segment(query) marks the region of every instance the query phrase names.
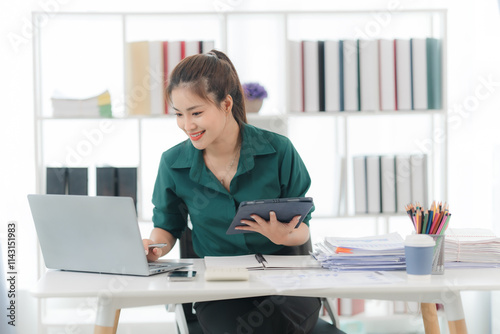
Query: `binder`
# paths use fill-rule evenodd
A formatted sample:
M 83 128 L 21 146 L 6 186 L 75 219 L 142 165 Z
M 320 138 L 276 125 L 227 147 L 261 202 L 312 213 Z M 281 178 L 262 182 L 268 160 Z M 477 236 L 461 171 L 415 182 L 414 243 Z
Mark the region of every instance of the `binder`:
M 378 110 L 379 104 L 379 91 L 378 68 L 378 44 L 376 40 L 359 40 L 359 59 L 360 93 L 360 102 L 361 100 L 360 110 L 365 111 L 373 111 Z
M 303 41 L 304 80 L 304 111 L 309 112 L 316 112 L 320 110 L 319 97 L 319 71 L 318 41 Z
M 46 169 L 46 194 L 66 194 L 66 178 L 67 180 L 66 168 L 48 167 Z
M 359 111 L 359 98 L 358 65 L 358 48 L 356 40 L 343 40 L 343 79 L 344 101 L 344 111 Z
M 380 176 L 381 180 L 382 202 L 382 213 L 396 213 L 396 181 L 395 174 L 396 176 L 395 165 L 395 156 L 381 156 L 381 174 Z
M 367 200 L 367 213 L 381 213 L 381 198 L 380 165 L 381 160 L 379 156 L 367 156 L 366 159 L 366 178 Z
M 396 57 L 396 75 L 397 97 L 397 110 L 412 110 L 411 69 L 411 61 L 410 44 L 410 40 L 404 39 L 395 39 Z
M 397 205 L 397 212 L 406 213 L 405 206 L 411 202 L 411 175 L 410 156 L 404 155 L 397 155 L 396 158 L 396 183 Z
M 341 89 L 341 74 L 340 51 L 339 41 L 329 41 L 325 41 L 324 47 L 325 57 L 325 111 L 338 111 L 342 110 L 340 101 Z
M 367 213 L 367 204 L 366 171 L 366 157 L 364 156 L 353 157 L 353 170 L 354 184 L 355 206 L 355 211 L 358 215 L 358 213 Z
M 88 195 L 88 173 L 87 168 L 67 168 L 67 172 L 68 194 L 71 195 Z

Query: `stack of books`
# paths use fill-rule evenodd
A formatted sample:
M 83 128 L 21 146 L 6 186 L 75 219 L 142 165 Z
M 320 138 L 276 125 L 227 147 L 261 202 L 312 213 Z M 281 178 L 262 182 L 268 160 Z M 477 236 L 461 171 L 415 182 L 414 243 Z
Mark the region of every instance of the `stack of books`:
M 404 250 L 404 240 L 397 232 L 383 235 L 353 238 L 333 237 L 326 237 L 323 242 L 316 244 L 313 255 L 317 260 L 321 262 L 323 268 L 337 271 L 366 270 L 372 271 L 383 270 L 404 270 L 406 266 Z
M 168 105 L 165 99 L 165 90 L 168 84 L 168 79 L 171 72 L 180 61 L 188 56 L 211 51 L 214 47 L 214 41 L 138 41 L 126 43 L 126 62 L 125 66 L 126 94 L 126 99 L 125 103 L 128 115 L 158 115 L 170 113 L 175 113 Z
M 97 95 L 83 98 L 62 96 L 57 94 L 52 97 L 53 117 L 60 117 L 112 117 L 111 100 L 109 91 L 105 91 Z
M 451 228 L 446 231 L 445 246 L 445 267 L 500 267 L 500 238 L 495 235 L 492 230 L 475 228 Z

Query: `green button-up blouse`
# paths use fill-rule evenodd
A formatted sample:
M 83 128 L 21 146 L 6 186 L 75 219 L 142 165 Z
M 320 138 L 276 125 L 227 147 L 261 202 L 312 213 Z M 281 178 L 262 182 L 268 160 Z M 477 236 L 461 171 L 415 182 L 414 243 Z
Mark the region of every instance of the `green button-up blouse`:
M 218 256 L 239 255 L 257 253 L 269 254 L 277 251 L 284 246 L 274 244 L 270 240 L 258 233 L 246 233 L 226 236 L 226 231 L 235 215 L 240 202 L 252 200 L 293 197 L 303 197 L 309 188 L 311 181 L 304 163 L 288 138 L 281 135 L 246 124 L 242 128 L 242 138 L 241 151 L 237 171 L 231 182 L 229 193 L 222 185 L 204 163 L 202 151 L 196 149 L 189 140 L 180 143 L 162 154 L 152 199 L 154 205 L 153 216 L 154 226 L 170 232 L 174 237 L 179 238 L 187 226 L 187 217 L 190 217 L 193 233 L 193 248 L 199 256 Z M 308 225 L 313 208 L 304 221 Z

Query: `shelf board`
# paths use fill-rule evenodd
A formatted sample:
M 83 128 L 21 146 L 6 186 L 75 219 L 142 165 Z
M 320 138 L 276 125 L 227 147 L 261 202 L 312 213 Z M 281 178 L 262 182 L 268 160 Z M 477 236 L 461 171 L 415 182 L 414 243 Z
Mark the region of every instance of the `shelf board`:
M 251 120 L 256 119 L 288 118 L 289 117 L 322 117 L 326 116 L 331 117 L 356 117 L 379 116 L 411 116 L 420 115 L 427 116 L 445 114 L 445 110 L 413 110 L 409 111 L 355 111 L 333 112 L 292 112 L 284 114 L 269 114 L 247 113 L 247 118 Z M 140 120 L 168 118 L 175 118 L 175 115 L 171 114 L 161 114 L 157 115 L 143 115 L 121 116 L 106 118 L 108 117 L 88 117 L 84 116 L 66 117 L 53 117 L 45 116 L 37 117 L 38 120 L 76 120 L 80 119 L 89 120 Z

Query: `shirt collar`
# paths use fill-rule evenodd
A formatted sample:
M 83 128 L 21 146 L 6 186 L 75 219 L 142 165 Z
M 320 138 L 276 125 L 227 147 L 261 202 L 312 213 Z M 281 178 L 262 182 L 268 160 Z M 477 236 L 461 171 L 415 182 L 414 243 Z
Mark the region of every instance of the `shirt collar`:
M 254 156 L 270 154 L 277 152 L 260 129 L 248 124 L 244 124 L 242 131 L 242 142 L 240 160 L 247 165 L 249 165 Z M 181 147 L 182 153 L 178 155 L 177 159 L 171 164 L 171 168 L 191 168 L 196 167 L 197 164 L 202 161 L 202 151 L 195 148 L 189 139 L 181 143 Z

